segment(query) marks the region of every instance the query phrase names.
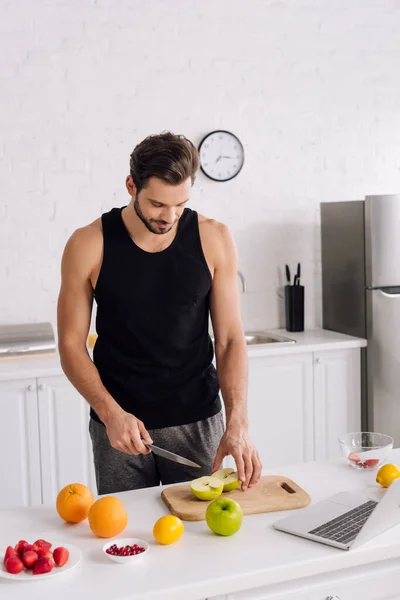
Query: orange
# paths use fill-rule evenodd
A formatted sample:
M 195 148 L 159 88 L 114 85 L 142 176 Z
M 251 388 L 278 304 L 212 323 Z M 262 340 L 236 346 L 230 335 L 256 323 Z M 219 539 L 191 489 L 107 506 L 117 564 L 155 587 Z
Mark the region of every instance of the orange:
M 153 534 L 155 539 L 161 544 L 167 545 L 176 542 L 181 536 L 183 534 L 184 528 L 183 522 L 177 517 L 172 515 L 166 515 L 157 520 L 153 528 Z
M 79 483 L 74 483 L 64 487 L 58 494 L 56 502 L 56 509 L 61 518 L 70 523 L 77 523 L 85 520 L 94 501 L 94 496 L 90 489 L 84 485 Z
M 128 516 L 123 504 L 119 499 L 113 496 L 107 496 L 99 499 L 95 502 L 90 509 L 88 517 L 90 527 L 93 533 L 98 537 L 109 538 L 117 535 L 124 530 L 128 522 Z
M 398 466 L 394 464 L 389 463 L 382 466 L 379 470 L 376 477 L 376 482 L 385 488 L 389 487 L 394 480 L 400 477 L 400 470 Z

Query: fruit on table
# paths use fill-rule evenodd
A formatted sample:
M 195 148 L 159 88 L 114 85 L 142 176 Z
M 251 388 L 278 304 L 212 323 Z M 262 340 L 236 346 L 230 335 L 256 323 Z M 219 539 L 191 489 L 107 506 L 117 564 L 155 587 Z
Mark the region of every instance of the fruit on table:
M 92 531 L 96 536 L 105 538 L 114 537 L 124 530 L 128 522 L 128 516 L 123 504 L 119 499 L 113 496 L 106 496 L 94 502 L 89 511 L 88 518 L 89 524 Z
M 17 556 L 11 556 L 5 563 L 5 567 L 7 571 L 8 572 L 12 574 L 17 574 L 24 570 L 24 564 L 21 559 Z
M 105 550 L 106 553 L 111 555 L 118 556 L 130 556 L 140 554 L 144 552 L 146 549 L 136 544 L 132 545 L 121 546 L 119 547 L 115 544 L 114 544 Z
M 12 546 L 8 546 L 4 555 L 3 562 L 4 566 L 6 562 L 10 557 L 16 557 L 20 558 L 20 557 L 18 553 Z
M 153 533 L 154 537 L 160 544 L 167 545 L 171 544 L 177 541 L 181 536 L 183 534 L 184 528 L 183 522 L 177 517 L 173 515 L 165 515 L 156 521 L 153 528 Z
M 55 563 L 58 567 L 62 567 L 63 566 L 68 562 L 69 556 L 69 552 L 67 548 L 63 547 L 58 547 L 54 549 L 53 554 L 53 558 Z
M 78 523 L 86 519 L 88 516 L 89 511 L 94 502 L 94 496 L 90 489 L 84 485 L 79 483 L 74 483 L 64 487 L 58 494 L 56 502 L 56 509 L 61 518 L 70 523 Z
M 34 545 L 40 548 L 50 549 L 52 545 L 51 543 L 46 541 L 47 540 L 39 539 L 34 542 Z
M 39 557 L 38 553 L 32 550 L 28 550 L 22 554 L 22 561 L 27 569 L 32 569 L 38 561 Z
M 32 571 L 33 575 L 38 575 L 50 572 L 53 569 L 54 565 L 54 561 L 50 560 L 51 559 L 44 557 L 40 557 L 42 558 L 39 558 Z
M 190 484 L 190 488 L 192 492 L 198 499 L 207 501 L 212 500 L 219 497 L 222 493 L 224 485 L 222 480 L 220 478 L 212 476 L 204 476 L 193 480 Z
M 20 556 L 24 551 L 25 547 L 28 546 L 28 542 L 24 540 L 20 540 L 15 546 L 15 549 Z
M 361 462 L 361 457 L 357 454 L 354 452 L 350 452 L 348 455 L 348 460 L 357 464 Z
M 206 520 L 207 524 L 212 531 L 218 535 L 227 536 L 233 535 L 235 533 L 240 529 L 243 518 L 243 512 L 241 506 L 234 499 L 227 497 L 222 497 L 211 502 L 206 511 Z
M 56 548 L 53 553 L 49 548 L 53 545 L 45 540 L 37 540 L 33 545 L 24 540 L 20 540 L 14 547 L 8 546 L 3 558 L 3 563 L 6 570 L 10 573 L 17 574 L 24 570 L 32 570 L 33 574 L 38 575 L 44 573 L 50 572 L 56 564 L 60 568 L 67 563 L 69 559 L 69 552 L 67 548 L 61 546 Z M 33 548 L 37 548 L 36 552 Z
M 223 492 L 228 492 L 238 488 L 240 484 L 240 480 L 237 472 L 233 468 L 224 468 L 214 472 L 212 476 L 218 478 L 222 480 L 224 485 Z
M 377 474 L 376 478 L 376 482 L 382 486 L 386 488 L 390 486 L 392 482 L 400 476 L 400 470 L 398 466 L 394 464 L 389 463 L 380 467 Z
M 53 553 L 52 551 L 44 548 L 39 548 L 38 552 L 37 553 L 39 558 L 42 557 L 46 557 L 50 559 L 54 562 Z

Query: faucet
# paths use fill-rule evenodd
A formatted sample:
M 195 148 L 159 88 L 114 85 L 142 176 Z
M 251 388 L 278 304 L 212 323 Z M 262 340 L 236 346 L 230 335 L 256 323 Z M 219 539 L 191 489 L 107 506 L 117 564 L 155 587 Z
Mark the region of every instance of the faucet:
M 237 272 L 237 274 L 241 281 L 242 285 L 242 292 L 245 293 L 247 292 L 247 287 L 246 280 L 243 274 L 239 269 Z

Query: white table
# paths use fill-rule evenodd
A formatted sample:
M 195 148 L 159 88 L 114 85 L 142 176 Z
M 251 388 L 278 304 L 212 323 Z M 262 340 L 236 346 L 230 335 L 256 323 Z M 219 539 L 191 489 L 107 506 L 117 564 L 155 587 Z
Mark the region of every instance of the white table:
M 101 547 L 105 541 L 92 536 L 87 522 L 74 526 L 66 526 L 59 518 L 53 505 L 0 511 L 0 547 L 15 543 L 21 538 L 33 541 L 40 536 L 54 542 L 70 542 L 80 547 L 83 554 L 81 563 L 74 570 L 49 580 L 22 584 L 4 580 L 0 581 L 0 600 L 40 600 L 51 597 L 60 600 L 140 600 L 188 600 L 218 597 L 233 599 L 268 598 L 323 600 L 328 596 L 311 590 L 311 586 L 328 581 L 327 572 L 337 583 L 348 577 L 358 577 L 370 571 L 378 574 L 363 586 L 368 590 L 350 595 L 337 594 L 341 600 L 394 598 L 400 596 L 400 587 L 397 582 L 398 595 L 391 595 L 389 582 L 395 578 L 399 582 L 400 526 L 395 527 L 355 550 L 346 552 L 273 530 L 270 524 L 282 517 L 283 513 L 274 513 L 246 516 L 240 531 L 232 537 L 219 537 L 210 532 L 205 522 L 186 522 L 184 535 L 175 545 L 161 547 L 152 539 L 152 528 L 155 521 L 168 512 L 160 497 L 160 487 L 118 494 L 129 513 L 129 523 L 122 536 L 139 537 L 151 542 L 150 552 L 136 565 L 126 566 L 113 563 L 102 554 Z M 267 471 L 263 474 L 278 474 L 290 477 L 310 494 L 314 502 L 339 490 L 365 490 L 377 497 L 385 492 L 375 482 L 376 470 L 358 472 L 341 460 L 330 463 L 310 463 Z M 400 463 L 400 450 L 394 450 L 389 461 Z M 249 590 L 253 588 L 264 588 L 263 593 Z

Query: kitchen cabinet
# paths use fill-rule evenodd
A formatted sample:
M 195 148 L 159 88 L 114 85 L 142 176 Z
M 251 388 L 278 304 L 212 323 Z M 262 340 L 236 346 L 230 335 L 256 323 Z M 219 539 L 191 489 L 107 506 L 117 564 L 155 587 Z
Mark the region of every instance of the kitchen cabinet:
M 88 431 L 89 415 L 89 405 L 70 383 L 64 375 L 38 379 L 38 397 L 41 463 L 42 471 L 42 503 L 53 503 L 56 499 L 59 490 L 70 483 L 75 482 L 83 483 L 96 493 L 91 442 Z
M 328 460 L 343 456 L 337 439 L 343 433 L 361 430 L 361 375 L 360 352 L 353 349 L 342 349 L 333 351 L 317 352 L 313 354 L 314 374 L 314 441 L 315 445 L 314 460 Z
M 78 482 L 83 483 L 96 492 L 90 437 L 88 431 L 88 406 L 64 375 L 49 377 L 4 381 L 0 382 L 0 481 L 5 482 L 0 499 L 0 508 L 35 505 L 55 502 L 58 491 L 67 483 Z
M 249 372 L 248 405 L 249 425 L 251 438 L 257 449 L 264 467 L 298 463 L 313 460 L 314 447 L 313 440 L 313 353 L 302 353 L 300 354 L 253 358 L 249 358 Z
M 264 467 L 299 463 L 314 460 L 328 460 L 342 455 L 337 438 L 341 434 L 350 431 L 359 431 L 361 426 L 360 361 L 360 349 L 342 349 L 336 350 L 249 358 L 249 382 L 248 407 L 250 435 L 257 448 Z
M 0 477 L 1 485 L 0 508 L 34 505 L 41 503 L 41 476 L 38 421 L 38 409 L 35 379 L 27 379 L 19 381 L 8 381 L 0 382 Z
M 358 567 L 351 569 L 351 573 L 341 570 L 332 573 L 310 577 L 274 586 L 269 586 L 207 599 L 210 600 L 354 600 L 358 599 L 369 600 L 398 600 L 398 582 L 400 574 L 398 559 Z

